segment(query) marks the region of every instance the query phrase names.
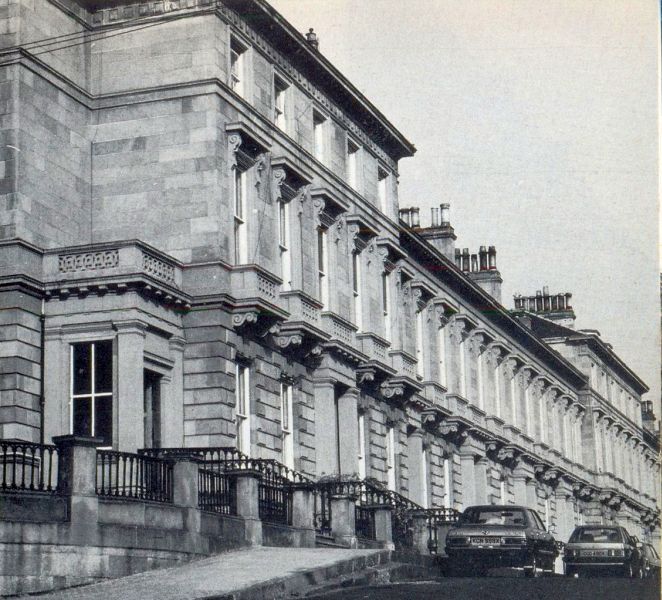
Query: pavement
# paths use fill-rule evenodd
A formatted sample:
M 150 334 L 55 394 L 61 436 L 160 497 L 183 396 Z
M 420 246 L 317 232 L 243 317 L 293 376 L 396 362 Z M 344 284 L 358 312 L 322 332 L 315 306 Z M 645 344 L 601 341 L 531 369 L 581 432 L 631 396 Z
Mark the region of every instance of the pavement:
M 197 600 L 217 598 L 253 597 L 249 589 L 270 587 L 277 588 L 290 587 L 294 582 L 300 587 L 317 583 L 330 578 L 343 569 L 359 569 L 385 555 L 383 550 L 361 550 L 351 549 L 254 547 L 250 549 L 231 552 L 164 569 L 150 571 L 90 585 L 37 595 L 20 596 L 25 599 L 56 600 Z M 270 597 L 283 597 L 279 594 Z

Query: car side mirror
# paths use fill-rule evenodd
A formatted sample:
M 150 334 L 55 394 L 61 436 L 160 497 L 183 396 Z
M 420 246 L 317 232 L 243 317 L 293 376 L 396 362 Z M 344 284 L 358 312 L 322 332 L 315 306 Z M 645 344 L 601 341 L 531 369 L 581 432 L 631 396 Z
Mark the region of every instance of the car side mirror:
M 644 548 L 643 547 L 643 543 L 639 542 L 635 542 L 637 543 L 635 544 L 638 549 Z

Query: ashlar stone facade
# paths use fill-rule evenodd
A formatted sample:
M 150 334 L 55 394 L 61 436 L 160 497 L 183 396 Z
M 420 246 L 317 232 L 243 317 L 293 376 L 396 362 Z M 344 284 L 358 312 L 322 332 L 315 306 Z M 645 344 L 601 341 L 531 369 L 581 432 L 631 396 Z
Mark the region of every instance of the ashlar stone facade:
M 443 204 L 441 221 L 421 230 L 416 209 L 398 209 L 398 160 L 414 155 L 415 147 L 304 38 L 263 0 L 114 1 L 56 0 L 10 0 L 0 13 L 3 23 L 0 91 L 2 128 L 0 208 L 0 435 L 36 442 L 67 433 L 101 434 L 114 449 L 133 451 L 143 447 L 235 446 L 258 458 L 274 458 L 313 477 L 337 474 L 372 478 L 425 506 L 465 507 L 478 502 L 512 502 L 533 505 L 563 540 L 579 522 L 621 521 L 642 538 L 659 533 L 659 459 L 653 441 L 642 434 L 639 401 L 643 388 L 619 379 L 622 391 L 610 396 L 585 370 L 589 355 L 547 342 L 500 305 L 500 280 L 492 247 L 455 264 L 455 238 Z M 75 42 L 43 47 L 37 41 L 68 33 Z

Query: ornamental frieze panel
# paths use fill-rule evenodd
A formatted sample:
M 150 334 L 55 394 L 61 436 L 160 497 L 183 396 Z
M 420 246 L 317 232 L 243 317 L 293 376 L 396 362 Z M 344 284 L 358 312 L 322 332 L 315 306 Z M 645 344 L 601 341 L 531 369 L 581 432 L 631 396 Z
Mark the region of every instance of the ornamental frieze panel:
M 58 256 L 58 269 L 60 273 L 68 273 L 115 268 L 119 266 L 119 251 L 115 249 L 101 251 L 80 253 L 65 254 Z
M 175 284 L 175 267 L 149 254 L 143 253 L 143 268 L 146 273 L 160 280 L 173 285 Z

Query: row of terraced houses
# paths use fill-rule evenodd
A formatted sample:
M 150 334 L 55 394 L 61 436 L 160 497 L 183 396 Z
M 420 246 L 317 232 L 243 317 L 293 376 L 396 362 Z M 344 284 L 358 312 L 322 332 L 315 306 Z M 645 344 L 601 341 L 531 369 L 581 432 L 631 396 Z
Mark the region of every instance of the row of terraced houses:
M 409 499 L 419 507 L 458 510 L 475 503 L 514 503 L 532 506 L 562 541 L 578 523 L 619 523 L 641 538 L 659 540 L 660 459 L 650 402 L 641 402 L 648 387 L 595 331 L 575 330 L 571 294 L 540 292 L 516 297 L 512 310 L 503 305 L 495 249 L 488 245 L 473 252 L 457 247 L 445 197 L 423 227 L 418 208 L 400 208 L 398 196 L 398 161 L 413 155 L 416 148 L 325 58 L 312 31 L 302 36 L 263 0 L 175 0 L 169 1 L 11 0 L 0 9 L 2 23 L 0 73 L 2 181 L 0 212 L 0 430 L 5 456 L 3 493 L 10 494 L 10 462 L 15 472 L 17 440 L 50 449 L 53 440 L 93 438 L 98 452 L 157 454 L 159 448 L 235 448 L 250 459 L 273 460 L 311 480 L 365 481 Z M 13 516 L 1 514 L 6 527 Z

